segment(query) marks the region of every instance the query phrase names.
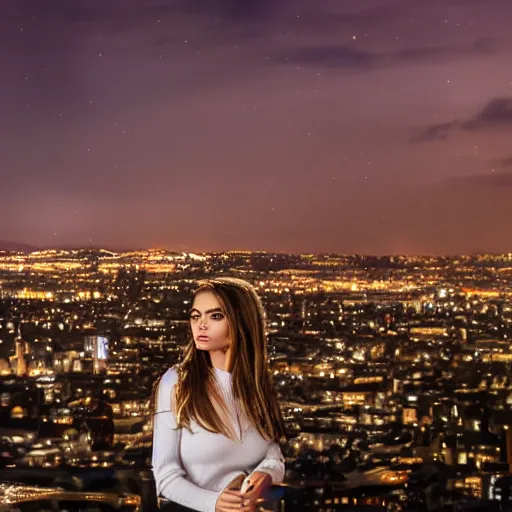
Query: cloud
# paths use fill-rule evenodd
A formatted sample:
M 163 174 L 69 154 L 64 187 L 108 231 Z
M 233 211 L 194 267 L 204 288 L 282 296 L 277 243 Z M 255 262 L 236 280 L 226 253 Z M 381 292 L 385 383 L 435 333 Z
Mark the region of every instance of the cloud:
M 312 29 L 318 34 L 318 31 L 335 30 L 338 34 L 340 29 L 364 29 L 385 23 L 389 23 L 399 16 L 401 12 L 396 5 L 382 5 L 366 9 L 356 12 L 336 12 L 330 8 L 322 9 L 322 5 L 318 5 L 315 3 L 302 2 L 302 4 L 294 5 L 296 13 L 293 17 L 287 16 L 288 20 L 292 19 L 293 27 L 303 32 Z
M 458 126 L 459 122 L 456 120 L 448 122 L 430 125 L 425 128 L 418 134 L 410 138 L 410 142 L 421 142 L 441 140 L 446 139 L 450 132 Z
M 282 62 L 294 64 L 299 63 L 306 65 L 321 65 L 327 67 L 360 68 L 372 68 L 378 65 L 380 59 L 378 55 L 351 47 L 344 45 L 337 45 L 335 46 L 307 47 L 299 48 L 289 53 L 277 56 L 276 60 Z
M 501 166 L 504 167 L 512 167 L 512 157 L 508 157 L 500 161 Z
M 237 19 L 252 19 L 255 17 L 264 17 L 272 13 L 273 7 L 276 3 L 271 0 L 246 0 L 242 1 L 236 0 L 188 0 L 182 3 L 186 9 L 192 9 L 197 12 L 204 13 L 215 14 Z
M 156 15 L 160 16 L 182 14 L 188 15 L 211 16 L 221 18 L 231 19 L 239 21 L 258 21 L 259 19 L 266 18 L 273 14 L 276 8 L 288 2 L 288 0 L 273 1 L 271 0 L 244 0 L 243 2 L 235 0 L 172 0 L 170 1 L 158 2 L 153 5 L 141 7 L 142 2 L 138 2 L 139 9 L 140 13 L 143 17 Z
M 396 16 L 399 12 L 396 4 L 392 5 L 381 5 L 366 9 L 363 10 L 356 13 L 334 15 L 334 20 L 339 23 L 340 22 L 351 23 L 371 23 L 376 22 L 381 23 L 386 20 Z
M 431 46 L 427 47 L 408 48 L 389 54 L 386 58 L 396 62 L 403 62 L 408 63 L 442 58 L 450 55 L 454 52 L 454 48 L 447 46 Z
M 499 188 L 512 188 L 512 172 L 508 171 L 501 172 L 491 172 L 460 177 L 450 179 L 448 182 L 457 186 L 464 185 L 480 187 Z
M 440 60 L 460 58 L 483 53 L 493 52 L 493 40 L 489 38 L 480 38 L 468 46 L 429 46 L 406 48 L 393 52 L 375 52 L 358 49 L 356 46 L 342 45 L 304 46 L 292 49 L 286 52 L 276 55 L 275 61 L 283 63 L 321 66 L 329 68 L 348 68 L 371 69 L 386 68 L 394 65 L 407 64 L 418 64 L 426 62 L 436 62 Z
M 512 128 L 512 97 L 507 98 L 495 98 L 491 100 L 475 115 L 469 119 L 461 122 L 457 120 L 429 125 L 420 130 L 420 132 L 410 138 L 410 142 L 425 142 L 445 139 L 451 133 L 458 129 L 469 131 L 474 131 L 488 129 L 493 129 Z M 512 165 L 512 157 L 502 162 L 503 166 L 507 166 Z
M 443 0 L 447 5 L 460 6 L 483 5 L 489 7 L 491 3 L 494 6 L 503 4 L 507 6 L 511 5 L 509 0 Z
M 462 124 L 462 127 L 467 130 L 478 130 L 488 128 L 508 128 L 512 127 L 512 97 L 507 98 L 496 98 L 492 100 L 477 114 L 472 118 Z
M 508 156 L 510 157 L 505 157 L 494 159 L 489 162 L 492 165 L 496 167 L 507 168 L 512 168 L 512 156 Z
M 280 5 L 289 0 L 282 0 L 276 3 L 269 0 L 245 0 L 241 2 L 234 0 L 147 0 L 143 2 L 139 0 L 111 0 L 107 2 L 88 0 L 53 0 L 49 3 L 43 3 L 37 0 L 27 0 L 23 2 L 10 2 L 6 0 L 7 6 L 2 6 L 1 27 L 3 21 L 7 24 L 14 19 L 36 20 L 54 24 L 85 27 L 91 26 L 123 29 L 143 26 L 148 22 L 155 22 L 158 18 L 165 22 L 174 22 L 178 23 L 188 16 L 201 17 L 205 19 L 211 18 L 256 21 L 272 14 L 276 4 Z
M 474 41 L 472 45 L 468 48 L 468 52 L 472 54 L 477 53 L 491 53 L 495 50 L 496 46 L 496 42 L 493 38 L 489 37 L 483 37 Z
M 317 28 L 320 23 L 322 29 L 326 25 L 338 28 L 342 24 L 355 25 L 373 23 L 380 23 L 393 17 L 400 12 L 396 4 L 376 6 L 353 13 L 339 13 L 331 10 L 328 1 L 324 10 L 322 5 L 313 4 L 308 0 L 246 0 L 242 1 L 238 0 L 171 0 L 163 1 L 153 0 L 153 5 L 138 8 L 143 15 L 161 15 L 178 13 L 204 15 L 250 22 L 253 21 L 257 22 L 275 15 L 282 21 L 293 20 L 293 27 L 301 27 L 305 24 Z M 139 7 L 142 2 L 135 2 Z M 297 19 L 296 14 L 301 14 Z M 280 17 L 280 13 L 285 15 Z

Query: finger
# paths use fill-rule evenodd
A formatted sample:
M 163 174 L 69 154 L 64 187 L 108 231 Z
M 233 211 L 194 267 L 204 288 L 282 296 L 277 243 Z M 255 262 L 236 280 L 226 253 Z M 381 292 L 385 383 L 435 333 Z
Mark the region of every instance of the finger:
M 242 511 L 246 512 L 245 509 L 245 507 L 241 507 L 238 505 L 222 505 L 218 507 L 219 512 L 231 512 L 238 511 L 238 512 Z
M 240 500 L 245 496 L 239 491 L 225 491 L 221 494 L 228 496 L 234 496 Z
M 243 497 L 243 495 L 240 491 L 240 490 L 227 489 L 222 493 L 224 494 L 228 494 L 233 496 L 237 496 L 241 498 Z
M 233 511 L 242 512 L 252 512 L 256 509 L 252 508 L 250 503 L 246 504 L 248 505 L 243 504 L 239 505 L 227 504 L 229 505 L 220 505 L 219 508 L 219 512 L 235 512 Z
M 244 500 L 239 510 L 241 510 L 245 512 L 254 512 L 255 508 L 254 504 L 248 500 Z
M 247 499 L 244 499 L 241 505 L 242 510 L 243 509 L 247 509 L 248 511 L 256 509 L 255 508 L 255 501 Z
M 244 496 L 251 492 L 256 486 L 254 483 L 251 483 L 248 488 L 247 488 L 243 494 Z
M 232 505 L 232 504 L 240 506 L 242 502 L 242 498 L 239 496 L 232 495 L 225 492 L 219 497 L 219 501 L 221 504 L 225 504 Z
M 245 499 L 244 499 L 240 506 L 240 510 L 248 511 L 249 512 L 251 509 L 252 504 L 253 506 L 253 502 L 249 500 Z
M 227 489 L 230 489 L 239 490 L 242 484 L 245 477 L 245 474 L 241 474 L 238 476 L 229 483 L 231 484 L 228 484 Z
M 239 512 L 243 511 L 244 512 L 250 512 L 250 510 L 245 508 L 246 507 L 235 506 L 229 505 L 231 506 L 222 506 L 219 508 L 218 509 L 219 512 L 235 512 L 235 511 Z
M 246 493 L 242 496 L 240 497 L 244 500 L 248 499 L 248 500 L 252 501 L 256 500 L 259 496 L 260 494 L 258 490 L 256 489 L 252 489 L 251 491 Z

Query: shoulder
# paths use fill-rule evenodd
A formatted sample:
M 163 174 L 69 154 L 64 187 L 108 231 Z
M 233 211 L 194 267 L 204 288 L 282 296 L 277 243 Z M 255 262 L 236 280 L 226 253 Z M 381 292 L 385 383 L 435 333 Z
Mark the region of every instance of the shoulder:
M 161 377 L 159 384 L 159 388 L 171 391 L 173 387 L 177 384 L 179 376 L 178 375 L 178 366 L 176 365 L 167 370 Z
M 156 383 L 156 403 L 158 411 L 169 410 L 174 387 L 177 383 L 179 378 L 177 366 L 173 366 L 164 373 Z

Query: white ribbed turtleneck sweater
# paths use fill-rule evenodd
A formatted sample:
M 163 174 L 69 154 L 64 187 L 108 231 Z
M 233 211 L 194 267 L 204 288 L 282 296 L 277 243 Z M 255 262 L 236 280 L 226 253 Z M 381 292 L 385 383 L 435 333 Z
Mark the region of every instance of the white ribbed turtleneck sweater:
M 237 435 L 241 437 L 241 442 L 234 441 L 221 434 L 212 433 L 202 428 L 195 422 L 191 420 L 192 433 L 184 428 L 176 429 L 176 418 L 170 407 L 173 389 L 178 380 L 177 370 L 173 367 L 164 374 L 159 385 L 156 402 L 157 409 L 154 419 L 153 450 L 152 464 L 158 494 L 174 502 L 201 512 L 215 512 L 215 505 L 218 497 L 224 489 L 234 478 L 242 473 L 249 474 L 255 471 L 267 472 L 271 477 L 273 483 L 283 482 L 285 468 L 284 461 L 279 445 L 275 442 L 265 440 L 245 417 L 240 417 L 238 404 L 232 394 L 231 373 L 215 368 L 215 375 L 232 419 Z

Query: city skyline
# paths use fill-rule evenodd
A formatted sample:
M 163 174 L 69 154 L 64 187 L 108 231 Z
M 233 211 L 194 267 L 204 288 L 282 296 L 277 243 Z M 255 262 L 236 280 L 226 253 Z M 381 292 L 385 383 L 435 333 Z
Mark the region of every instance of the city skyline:
M 36 510 L 98 511 L 95 502 L 111 502 L 116 509 L 157 511 L 157 493 L 199 511 L 213 510 L 199 493 L 204 489 L 186 468 L 184 456 L 190 448 L 180 442 L 175 465 L 193 487 L 175 499 L 173 487 L 160 491 L 152 441 L 159 442 L 156 415 L 167 410 L 171 391 L 161 387 L 171 372 L 189 369 L 186 357 L 194 340 L 190 319 L 198 285 L 213 275 L 237 277 L 253 289 L 262 303 L 267 370 L 282 414 L 284 435 L 280 438 L 278 460 L 269 449 L 261 465 L 279 461 L 281 474 L 261 510 L 314 511 L 381 510 L 407 512 L 511 511 L 512 499 L 510 469 L 512 462 L 512 255 L 441 258 L 273 254 L 241 252 L 205 254 L 140 251 L 118 254 L 102 250 L 46 250 L 29 254 L 1 253 L 0 262 L 0 501 L 11 511 L 17 502 Z M 250 321 L 236 313 L 234 336 L 249 344 Z M 222 309 L 241 309 L 229 292 Z M 242 427 L 239 442 L 257 442 L 251 433 Z M 262 364 L 249 351 L 247 364 Z M 205 321 L 206 332 L 213 336 L 212 323 Z M 205 489 L 221 495 L 217 487 Z M 210 366 L 220 369 L 210 357 Z
M 240 4 L 230 1 L 170 1 L 53 2 L 44 6 L 32 0 L 8 1 L 0 6 L 0 21 L 4 44 L 0 46 L 0 61 L 6 75 L 0 86 L 1 136 L 0 239 L 43 247 L 102 246 L 114 249 L 161 247 L 178 251 L 265 250 L 271 252 L 390 254 L 459 254 L 512 251 L 510 190 L 512 186 L 512 152 L 509 142 L 512 119 L 512 76 L 508 67 L 512 43 L 508 25 L 512 4 L 499 0 L 436 0 L 430 3 L 379 0 L 341 5 L 333 1 L 253 1 Z
M 344 257 L 351 257 L 358 256 L 366 258 L 376 258 L 380 259 L 393 258 L 430 259 L 483 257 L 498 258 L 511 258 L 512 252 L 491 251 L 466 253 L 416 253 L 383 253 L 379 254 L 355 252 L 351 253 L 346 253 L 334 251 L 301 251 L 294 252 L 259 250 L 249 250 L 242 248 L 238 248 L 215 250 L 184 251 L 169 249 L 165 247 L 139 247 L 134 245 L 125 247 L 115 247 L 107 245 L 84 245 L 38 246 L 6 240 L 0 240 L 0 251 L 4 256 L 22 253 L 24 257 L 30 257 L 30 255 L 51 252 L 59 253 L 99 252 L 103 251 L 113 254 L 147 253 L 188 254 L 206 255 L 219 254 L 235 254 L 239 253 L 277 255 L 283 256 L 292 255 L 298 256 L 317 255 L 330 255 Z

